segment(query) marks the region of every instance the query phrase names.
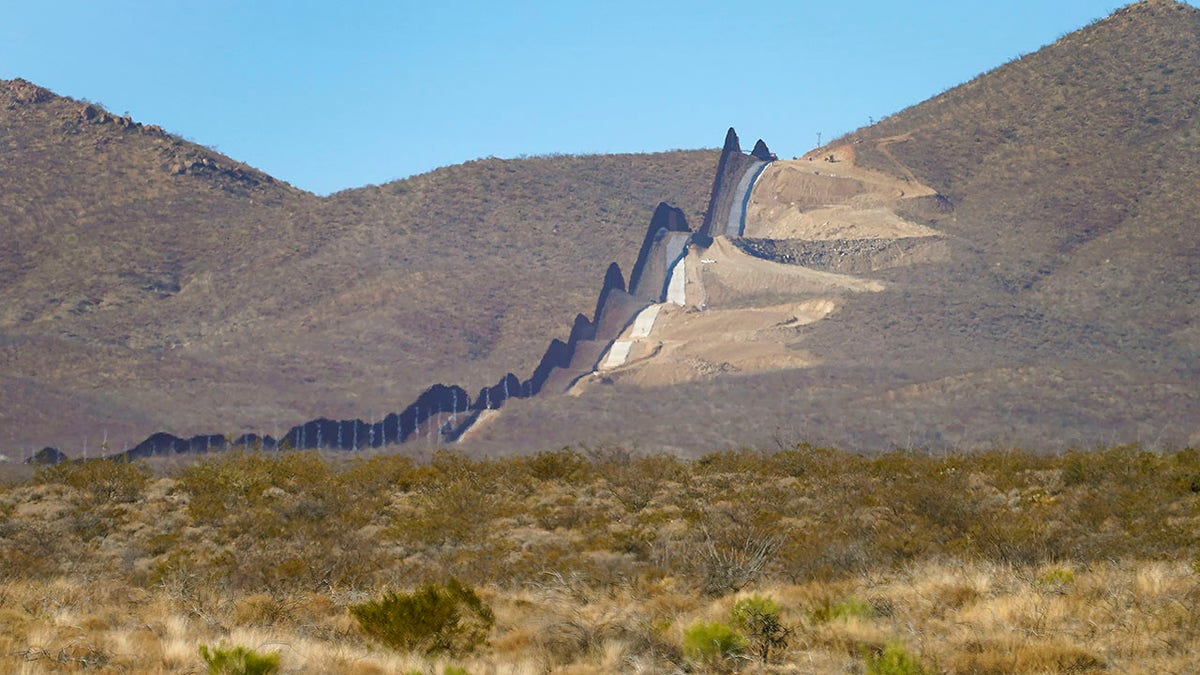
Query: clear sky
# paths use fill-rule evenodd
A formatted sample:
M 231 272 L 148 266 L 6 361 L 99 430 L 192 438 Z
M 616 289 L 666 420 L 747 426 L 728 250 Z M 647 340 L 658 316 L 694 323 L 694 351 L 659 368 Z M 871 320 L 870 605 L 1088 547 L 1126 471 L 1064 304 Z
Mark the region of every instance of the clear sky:
M 633 152 L 718 146 L 727 127 L 736 126 L 747 147 L 760 136 L 782 157 L 797 155 L 824 141 L 907 107 L 1049 43 L 1127 3 L 1107 0 L 780 1 L 636 0 L 531 2 L 234 0 L 97 2 L 0 0 L 0 79 L 25 78 L 63 95 L 91 100 L 210 147 L 317 194 L 392 180 L 484 156 L 515 157 L 523 154 Z

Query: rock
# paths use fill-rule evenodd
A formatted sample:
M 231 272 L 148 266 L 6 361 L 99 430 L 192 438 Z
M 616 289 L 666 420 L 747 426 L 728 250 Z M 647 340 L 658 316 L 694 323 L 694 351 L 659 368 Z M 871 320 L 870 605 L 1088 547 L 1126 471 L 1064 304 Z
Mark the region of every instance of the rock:
M 48 90 L 22 79 L 18 78 L 8 83 L 8 90 L 9 98 L 14 102 L 18 104 L 33 104 L 45 102 L 54 98 L 54 94 Z

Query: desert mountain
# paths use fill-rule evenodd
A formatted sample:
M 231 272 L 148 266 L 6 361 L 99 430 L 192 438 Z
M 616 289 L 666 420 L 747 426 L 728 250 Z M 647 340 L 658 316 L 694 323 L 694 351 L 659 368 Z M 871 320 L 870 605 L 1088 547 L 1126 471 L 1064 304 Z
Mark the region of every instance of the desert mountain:
M 1172 446 L 1200 442 L 1200 342 L 1195 301 L 1200 285 L 1200 161 L 1200 11 L 1170 0 L 1148 0 L 798 159 L 778 162 L 762 142 L 745 154 L 731 131 L 723 152 L 474 162 L 318 200 L 211 151 L 20 81 L 5 83 L 0 169 L 5 188 L 3 286 L 4 430 L 12 447 L 59 443 L 104 429 L 133 441 L 156 429 L 178 434 L 264 432 L 318 417 L 379 419 L 437 381 L 475 391 L 508 372 L 533 373 L 541 394 L 510 401 L 467 429 L 459 447 L 484 453 L 612 443 L 687 453 L 808 441 L 856 449 L 1016 445 L 1042 449 L 1127 442 Z M 318 420 L 311 428 L 321 446 L 340 425 Z
M 110 450 L 138 442 L 152 432 L 237 434 L 282 428 L 322 415 L 364 417 L 401 408 L 432 382 L 446 381 L 477 389 L 509 371 L 526 373 L 536 365 L 550 337 L 567 335 L 575 314 L 588 308 L 611 260 L 632 260 L 657 202 L 673 201 L 695 218 L 702 211 L 716 154 L 710 151 L 512 160 L 484 159 L 391 183 L 343 192 L 323 199 L 300 191 L 220 154 L 85 102 L 63 98 L 25 81 L 0 82 L 0 233 L 0 445 L 8 455 L 53 443 L 77 455 L 86 436 L 95 451 L 106 432 Z
M 1200 337 L 1196 300 L 1200 286 L 1200 115 L 1200 11 L 1169 0 L 1135 4 L 1044 48 L 791 162 L 774 162 L 759 176 L 746 203 L 744 232 L 697 254 L 696 302 L 665 312 L 625 364 L 572 396 L 516 403 L 474 438 L 510 448 L 545 419 L 559 420 L 543 437 L 548 444 L 636 440 L 644 447 L 683 451 L 813 441 L 858 448 L 1020 445 L 1047 448 L 1129 442 L 1171 446 L 1200 442 Z

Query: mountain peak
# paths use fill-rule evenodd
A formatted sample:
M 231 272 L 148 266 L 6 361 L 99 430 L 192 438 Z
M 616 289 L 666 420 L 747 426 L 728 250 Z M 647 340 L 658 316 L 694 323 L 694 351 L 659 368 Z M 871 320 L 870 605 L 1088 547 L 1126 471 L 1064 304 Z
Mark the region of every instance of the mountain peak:
M 41 103 L 57 98 L 54 93 L 49 90 L 21 78 L 10 80 L 0 79 L 0 96 L 12 103 L 23 105 Z

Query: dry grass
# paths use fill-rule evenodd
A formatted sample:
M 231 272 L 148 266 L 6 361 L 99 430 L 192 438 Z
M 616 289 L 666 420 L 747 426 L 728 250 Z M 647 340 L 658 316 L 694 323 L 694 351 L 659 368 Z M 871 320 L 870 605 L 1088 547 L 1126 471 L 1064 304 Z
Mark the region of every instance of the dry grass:
M 1200 665 L 1192 647 L 1200 641 L 1200 577 L 1195 570 L 1200 503 L 1200 452 L 1157 454 L 1130 447 L 1050 457 L 1012 451 L 939 457 L 897 452 L 870 458 L 805 446 L 777 454 L 726 453 L 691 462 L 609 450 L 478 461 L 443 452 L 425 464 L 394 456 L 337 464 L 310 453 L 217 457 L 168 477 L 149 477 L 135 465 L 85 464 L 43 470 L 30 482 L 0 491 L 0 669 L 11 671 L 188 672 L 200 668 L 198 645 L 226 643 L 280 653 L 285 671 L 440 672 L 444 664 L 370 644 L 346 609 L 385 592 L 455 576 L 477 587 L 497 617 L 488 647 L 451 663 L 473 672 L 660 672 L 703 667 L 683 655 L 683 630 L 697 622 L 728 622 L 733 603 L 754 593 L 772 597 L 794 633 L 765 667 L 743 658 L 703 666 L 769 672 L 858 672 L 881 654 L 902 652 L 936 672 L 1190 672 Z M 456 495 L 447 508 L 431 495 Z M 466 510 L 472 495 L 488 508 Z
M 681 666 L 682 628 L 698 620 L 725 621 L 736 595 L 698 603 L 691 593 L 663 586 L 573 590 L 554 584 L 487 592 L 499 618 L 488 650 L 453 662 L 389 652 L 367 643 L 347 616 L 345 599 L 328 592 L 292 595 L 287 600 L 303 610 L 287 616 L 246 615 L 237 594 L 221 594 L 219 606 L 207 612 L 163 587 L 137 592 L 118 582 L 58 579 L 0 583 L 5 608 L 0 616 L 0 663 L 7 672 L 83 671 L 122 672 L 186 672 L 201 669 L 198 646 L 223 642 L 279 653 L 288 672 L 440 672 L 442 662 L 464 667 L 470 672 L 528 673 L 543 672 L 599 673 L 632 670 L 659 672 Z M 1036 581 L 1041 568 L 939 560 L 914 564 L 898 570 L 853 576 L 836 583 L 764 584 L 754 591 L 776 598 L 783 607 L 783 620 L 795 630 L 786 651 L 771 659 L 767 672 L 823 672 L 860 667 L 867 655 L 897 641 L 929 668 L 957 673 L 1194 672 L 1200 662 L 1193 648 L 1200 636 L 1200 580 L 1189 564 L 1146 561 L 1097 564 L 1078 569 L 1071 583 L 1051 587 Z M 813 611 L 828 598 L 865 598 L 870 614 L 817 618 Z M 759 672 L 760 668 L 746 660 L 727 666 Z

